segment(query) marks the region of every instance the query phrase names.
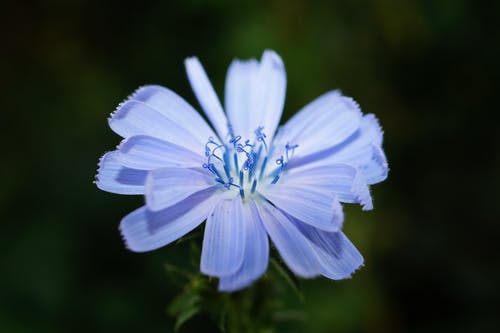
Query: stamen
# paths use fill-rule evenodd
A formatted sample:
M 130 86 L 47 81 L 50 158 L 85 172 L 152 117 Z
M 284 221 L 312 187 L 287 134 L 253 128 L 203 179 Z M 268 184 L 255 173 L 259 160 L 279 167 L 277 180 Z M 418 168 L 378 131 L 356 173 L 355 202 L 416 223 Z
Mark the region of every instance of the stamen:
M 222 177 L 218 170 L 217 169 L 214 165 L 215 164 L 209 163 L 204 163 L 202 166 L 207 169 L 215 175 L 218 177 L 216 178 L 222 179 Z
M 233 177 L 229 177 L 231 178 L 228 178 L 228 181 L 223 185 L 229 190 L 231 185 L 238 186 L 232 183 L 233 179 Z
M 266 172 L 270 157 L 274 150 L 272 146 L 267 147 L 266 135 L 263 131 L 264 127 L 260 125 L 254 132 L 256 136 L 254 143 L 248 139 L 244 140 L 239 134 L 235 136 L 230 126 L 230 133 L 229 137 L 224 144 L 219 144 L 213 137 L 209 137 L 205 147 L 206 163 L 201 165 L 214 175 L 216 183 L 222 184 L 228 191 L 233 187 L 238 188 L 241 198 L 245 198 L 245 187 L 250 185 L 250 193 L 255 193 L 258 183 L 264 179 L 266 183 L 272 178 L 271 184 L 276 184 L 285 170 L 289 161 L 293 156 L 298 144 L 285 143 L 285 153 L 275 160 L 277 167 L 269 173 Z M 246 155 L 241 164 L 239 154 Z M 238 179 L 235 184 L 233 180 Z
M 240 197 L 241 195 L 242 199 L 244 199 L 245 195 L 244 196 L 243 181 L 243 171 L 241 170 L 239 174 L 240 193 Z
M 274 172 L 275 176 L 272 182 L 270 183 L 274 184 L 279 180 L 280 176 L 284 169 L 286 165 L 286 163 L 284 160 L 283 156 L 282 156 L 276 160 L 276 164 L 279 166 Z
M 287 162 L 292 158 L 295 150 L 298 146 L 298 144 L 292 145 L 291 146 L 288 142 L 285 146 L 286 152 L 286 156 Z M 289 151 L 291 151 L 291 155 L 289 157 Z
M 222 145 L 219 145 L 212 150 L 212 152 L 211 156 L 213 156 L 219 160 L 219 161 L 223 162 L 223 161 L 220 157 L 215 154 L 216 151 L 221 148 L 225 146 L 221 144 Z
M 259 178 L 259 182 L 262 179 L 266 165 L 267 165 L 268 157 L 266 156 L 263 161 L 262 165 L 261 166 Z
M 230 164 L 229 155 L 227 147 L 225 147 L 225 150 L 223 155 L 224 163 L 224 170 L 228 179 L 230 176 Z
M 237 136 L 232 138 L 229 142 L 229 143 L 233 144 L 233 147 L 236 148 L 237 144 L 237 143 L 241 138 L 241 136 L 239 135 Z
M 235 152 L 233 156 L 234 162 L 236 173 L 240 172 L 239 171 L 238 156 L 236 152 Z
M 262 131 L 264 127 L 263 126 L 259 126 L 254 132 L 256 134 L 258 143 L 259 142 L 262 142 L 267 152 L 268 150 L 267 144 L 265 140 L 266 136 Z

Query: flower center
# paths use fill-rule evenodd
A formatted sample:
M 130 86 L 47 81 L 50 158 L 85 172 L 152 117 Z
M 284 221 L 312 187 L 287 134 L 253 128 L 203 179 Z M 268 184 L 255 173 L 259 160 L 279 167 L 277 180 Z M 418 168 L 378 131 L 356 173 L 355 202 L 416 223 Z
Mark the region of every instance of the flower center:
M 249 193 L 253 195 L 259 184 L 273 184 L 277 183 L 284 171 L 289 161 L 298 145 L 291 145 L 287 143 L 284 148 L 285 153 L 274 161 L 275 165 L 268 163 L 275 147 L 269 146 L 266 140 L 266 135 L 263 131 L 264 127 L 260 126 L 254 131 L 255 136 L 252 141 L 249 139 L 243 140 L 241 136 L 232 134 L 226 143 L 221 144 L 215 141 L 214 137 L 210 137 L 205 145 L 205 154 L 207 161 L 202 166 L 215 176 L 215 182 L 229 190 L 236 189 L 242 198 Z

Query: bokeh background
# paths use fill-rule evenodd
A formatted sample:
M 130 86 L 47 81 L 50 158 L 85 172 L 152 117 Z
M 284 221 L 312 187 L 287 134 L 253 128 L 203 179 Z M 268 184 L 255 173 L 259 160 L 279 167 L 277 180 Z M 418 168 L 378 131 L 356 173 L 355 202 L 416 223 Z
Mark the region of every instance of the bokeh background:
M 184 72 L 183 59 L 194 54 L 200 58 L 222 98 L 226 68 L 233 58 L 259 57 L 265 48 L 275 49 L 284 59 L 289 80 L 284 119 L 324 92 L 337 87 L 356 99 L 365 111 L 377 114 L 385 130 L 384 146 L 391 168 L 389 179 L 373 187 L 376 210 L 366 213 L 348 206 L 345 231 L 365 256 L 366 266 L 349 281 L 334 282 L 323 279 L 301 281 L 305 301 L 300 301 L 290 289 L 281 300 L 300 315 L 291 323 L 276 323 L 275 331 L 306 332 L 500 332 L 499 194 L 499 127 L 498 104 L 500 44 L 500 1 L 428 0 L 308 1 L 304 0 L 248 1 L 151 1 L 49 0 L 36 2 L 16 1 L 0 2 L 0 86 L 1 90 L 0 133 L 2 140 L 0 171 L 0 332 L 172 332 L 174 319 L 166 315 L 164 310 L 179 290 L 169 279 L 162 265 L 186 257 L 186 247 L 169 246 L 153 253 L 137 254 L 126 251 L 117 229 L 121 217 L 142 204 L 143 199 L 100 192 L 93 183 L 98 158 L 121 140 L 108 128 L 106 120 L 117 104 L 141 84 L 155 83 L 170 87 L 199 109 Z M 185 332 L 216 331 L 216 326 L 201 314 L 180 329 Z

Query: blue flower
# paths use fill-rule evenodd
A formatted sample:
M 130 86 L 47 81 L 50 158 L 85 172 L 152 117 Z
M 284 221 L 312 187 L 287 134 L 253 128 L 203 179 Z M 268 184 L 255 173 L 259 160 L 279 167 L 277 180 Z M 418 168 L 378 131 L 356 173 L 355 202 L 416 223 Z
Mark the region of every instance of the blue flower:
M 200 62 L 194 57 L 186 59 L 185 64 L 191 86 L 212 127 L 184 100 L 169 89 L 159 86 L 142 86 L 119 106 L 109 119 L 110 128 L 125 139 L 114 151 L 106 153 L 100 161 L 96 183 L 101 190 L 121 194 L 140 194 L 145 196 L 146 204 L 123 218 L 120 224 L 120 230 L 128 248 L 137 252 L 154 250 L 175 241 L 197 227 L 206 220 L 201 258 L 201 273 L 219 278 L 219 291 L 234 291 L 250 285 L 266 271 L 269 258 L 269 236 L 284 261 L 296 275 L 306 278 L 322 275 L 331 279 L 345 279 L 364 263 L 362 256 L 341 230 L 344 218 L 341 203 L 359 203 L 365 211 L 373 208 L 368 186 L 387 178 L 388 167 L 382 147 L 382 131 L 374 114 L 363 115 L 357 103 L 337 91 L 328 92 L 310 103 L 277 130 L 285 102 L 286 75 L 282 59 L 272 51 L 265 51 L 261 60 L 233 61 L 227 72 L 224 110 Z

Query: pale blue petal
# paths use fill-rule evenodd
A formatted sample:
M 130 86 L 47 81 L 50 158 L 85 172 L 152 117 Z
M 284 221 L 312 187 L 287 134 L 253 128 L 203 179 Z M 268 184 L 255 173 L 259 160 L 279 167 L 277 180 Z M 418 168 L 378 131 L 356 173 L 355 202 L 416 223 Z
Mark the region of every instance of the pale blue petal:
M 351 165 L 357 168 L 362 174 L 368 184 L 373 184 L 384 180 L 387 176 L 388 168 L 386 159 L 381 146 L 383 138 L 383 133 L 377 119 L 371 113 L 363 117 L 361 125 L 357 132 L 339 145 L 330 148 L 301 158 L 296 156 L 288 163 L 287 167 L 289 170 L 302 167 L 310 167 L 322 165 L 329 165 L 337 163 L 343 163 Z
M 261 219 L 267 232 L 287 266 L 297 275 L 301 277 L 308 278 L 316 276 L 320 274 L 322 269 L 317 256 L 316 252 L 312 246 L 310 241 L 301 233 L 297 226 L 288 219 L 281 211 L 264 201 L 259 201 L 257 205 Z
M 95 182 L 98 188 L 105 191 L 113 193 L 130 195 L 139 194 L 144 194 L 145 189 L 144 186 L 147 174 L 147 171 L 128 168 L 121 165 L 117 157 L 118 151 L 107 152 L 101 159 L 100 158 L 98 172 Z
M 206 73 L 198 59 L 195 57 L 185 59 L 185 65 L 189 81 L 194 92 L 207 117 L 210 121 L 218 134 L 221 140 L 225 140 L 228 136 L 228 123 L 222 107 L 218 98 L 208 78 Z
M 136 90 L 128 100 L 136 100 L 144 103 L 159 111 L 162 114 L 173 121 L 182 126 L 196 139 L 200 142 L 206 142 L 209 137 L 215 137 L 215 134 L 206 122 L 194 108 L 181 97 L 169 89 L 158 85 L 147 85 Z
M 148 136 L 138 135 L 129 138 L 122 142 L 118 148 L 119 152 L 118 156 L 120 163 L 127 167 L 144 170 L 152 170 L 157 168 L 170 167 L 201 167 L 205 160 L 202 154 L 198 154 L 170 142 Z
M 275 52 L 268 50 L 263 53 L 260 63 L 257 63 L 255 60 L 245 61 L 234 60 L 228 70 L 225 91 L 226 110 L 235 135 L 240 135 L 245 139 L 253 140 L 255 137 L 254 131 L 259 127 L 263 127 L 262 132 L 266 134 L 268 143 L 272 141 L 275 132 L 282 114 L 285 99 L 286 87 L 286 74 L 283 62 L 279 56 Z
M 147 178 L 145 196 L 147 206 L 150 211 L 157 211 L 173 205 L 185 199 L 191 195 L 201 190 L 214 186 L 214 176 L 210 174 L 203 169 L 199 170 L 184 168 L 164 168 L 160 169 L 156 169 L 150 172 Z
M 324 153 L 324 163 L 347 163 L 356 167 L 360 167 L 370 163 L 373 153 L 371 146 L 374 145 L 381 146 L 383 138 L 383 132 L 376 117 L 372 114 L 368 114 L 363 117 L 360 128 L 355 135 L 347 140 L 342 144 Z
M 241 266 L 243 262 L 245 245 L 245 222 L 243 212 L 241 197 L 237 197 L 230 200 L 220 200 L 209 215 L 207 219 L 203 241 L 200 268 L 201 272 L 207 275 L 220 277 L 234 274 Z
M 326 164 L 310 163 L 301 167 L 291 168 L 283 178 L 279 180 L 281 184 L 290 184 L 301 185 L 306 187 L 311 185 L 315 186 L 319 186 L 334 193 L 340 202 L 356 203 L 360 203 L 365 211 L 373 208 L 371 197 L 364 175 L 361 171 L 350 165 L 341 163 L 331 164 Z
M 305 223 L 327 231 L 336 231 L 340 229 L 342 225 L 344 216 L 341 206 L 333 192 L 327 188 L 321 186 L 307 185 L 295 185 L 279 183 L 261 186 L 259 192 L 277 207 Z
M 265 273 L 267 269 L 269 258 L 269 243 L 267 235 L 254 202 L 251 199 L 248 204 L 243 204 L 244 225 L 246 238 L 243 263 L 239 269 L 234 275 L 226 276 L 220 278 L 218 287 L 219 291 L 224 291 L 229 292 L 244 288 L 252 283 Z
M 261 59 L 257 81 L 257 85 L 255 93 L 255 105 L 254 115 L 251 120 L 253 120 L 253 128 L 255 129 L 259 126 L 263 126 L 263 131 L 267 136 L 268 142 L 272 142 L 275 132 L 281 118 L 285 100 L 286 88 L 286 72 L 282 61 L 279 55 L 272 51 L 266 50 L 263 54 Z
M 254 132 L 259 125 L 254 125 L 258 122 L 256 118 L 256 88 L 258 84 L 259 63 L 254 59 L 247 61 L 234 60 L 229 67 L 226 77 L 225 86 L 225 105 L 228 118 L 235 136 L 239 135 L 246 139 L 254 139 Z
M 165 140 L 194 151 L 199 151 L 203 154 L 203 148 L 208 138 L 198 139 L 190 133 L 185 126 L 189 126 L 189 124 L 183 123 L 179 123 L 167 117 L 159 111 L 145 103 L 135 100 L 129 100 L 118 107 L 108 120 L 110 128 L 125 139 L 137 135 L 146 135 Z
M 321 96 L 306 106 L 288 121 L 280 130 L 277 137 L 277 144 L 284 147 L 286 143 L 299 145 L 294 152 L 294 159 L 298 159 L 302 157 L 316 153 L 340 144 L 346 140 L 356 132 L 360 126 L 362 117 L 361 111 L 356 103 L 351 99 L 342 95 L 337 91 L 332 91 Z
M 306 225 L 297 221 L 292 219 L 293 223 L 299 228 L 302 233 L 309 241 L 316 252 L 321 267 L 321 274 L 331 279 L 338 280 L 350 277 L 352 273 L 363 265 L 363 257 L 356 248 L 342 232 L 326 232 Z
M 128 248 L 135 252 L 144 252 L 154 250 L 166 245 L 178 239 L 198 226 L 204 221 L 214 205 L 219 199 L 210 188 L 196 193 L 175 205 L 157 212 L 151 212 L 144 206 L 134 211 L 123 218 L 120 224 L 120 230 L 123 237 Z
M 361 169 L 368 184 L 373 184 L 378 183 L 386 179 L 388 175 L 388 165 L 386 157 L 381 147 L 376 145 L 371 146 L 373 153 L 371 161 L 367 164 L 361 167 Z

